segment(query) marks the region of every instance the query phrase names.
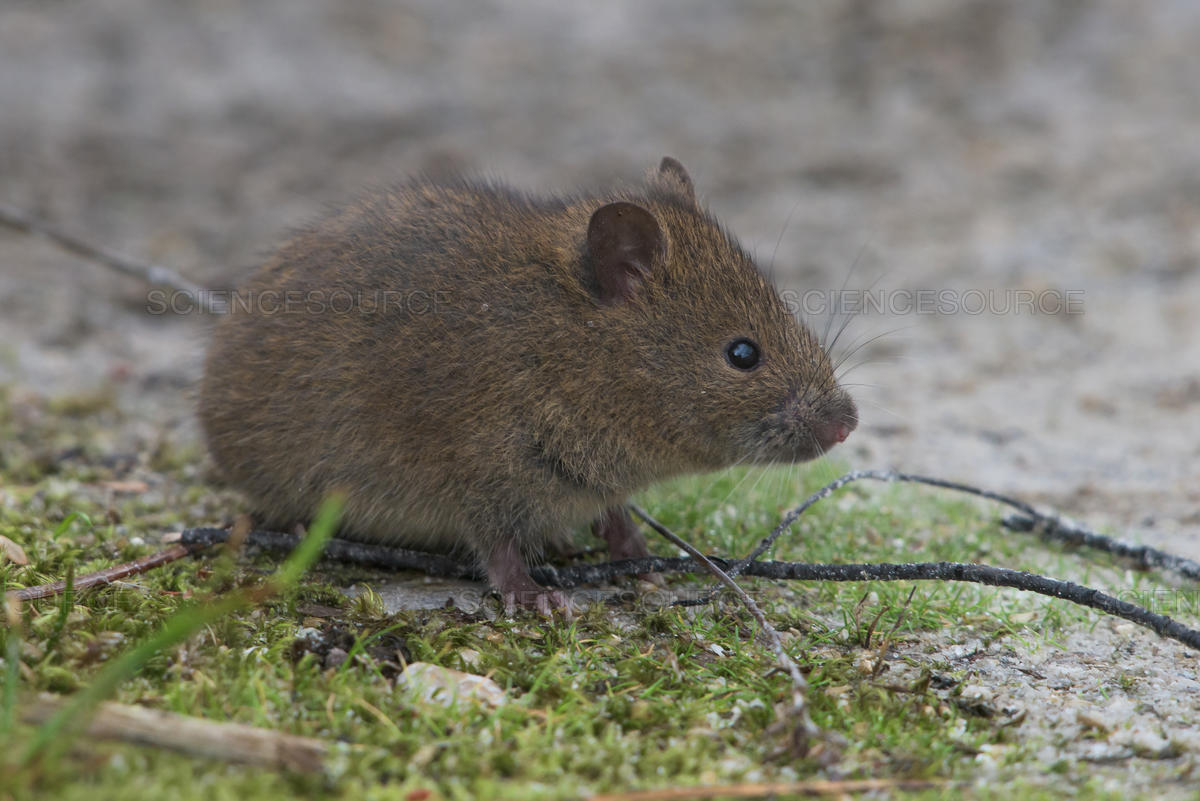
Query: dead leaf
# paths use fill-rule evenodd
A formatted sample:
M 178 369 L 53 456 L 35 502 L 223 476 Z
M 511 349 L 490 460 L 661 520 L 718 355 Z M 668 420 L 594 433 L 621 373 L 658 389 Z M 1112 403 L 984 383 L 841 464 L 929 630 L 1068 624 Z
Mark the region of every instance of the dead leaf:
M 24 566 L 28 564 L 28 559 L 22 548 L 17 543 L 6 537 L 0 534 L 0 554 L 15 564 Z

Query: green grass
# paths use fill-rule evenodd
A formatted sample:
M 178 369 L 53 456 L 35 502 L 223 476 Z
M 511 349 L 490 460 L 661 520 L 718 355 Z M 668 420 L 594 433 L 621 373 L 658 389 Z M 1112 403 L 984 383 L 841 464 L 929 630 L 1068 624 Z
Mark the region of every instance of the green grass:
M 452 609 L 384 615 L 371 599 L 350 601 L 334 585 L 345 570 L 326 566 L 250 606 L 220 600 L 249 597 L 279 565 L 270 559 L 211 556 L 178 562 L 107 587 L 26 605 L 0 636 L 5 693 L 0 695 L 0 799 L 272 799 L 281 797 L 367 799 L 446 798 L 582 798 L 594 792 L 700 784 L 798 780 L 823 776 L 818 763 L 791 755 L 777 711 L 790 684 L 756 640 L 750 617 L 730 601 L 705 609 L 595 606 L 570 623 L 527 616 L 493 622 Z M 786 585 L 754 580 L 746 582 L 810 678 L 813 720 L 847 740 L 838 770 L 848 778 L 927 778 L 977 782 L 980 754 L 999 747 L 1001 775 L 1026 787 L 1015 798 L 1057 798 L 1067 786 L 1083 798 L 1114 798 L 1087 763 L 1066 761 L 1052 766 L 1063 784 L 1047 789 L 1032 745 L 1017 739 L 1006 721 L 959 699 L 963 680 L 940 652 L 949 644 L 977 639 L 1055 647 L 1067 628 L 1091 625 L 1097 616 L 1046 598 L 968 585 L 898 583 Z M 152 490 L 131 496 L 101 492 L 96 483 L 119 476 L 103 464 L 101 443 L 85 443 L 83 459 L 66 464 L 38 457 L 37 431 L 19 430 L 0 407 L 0 533 L 23 545 L 30 565 L 0 564 L 0 582 L 10 589 L 81 574 L 153 551 L 156 535 L 188 525 L 210 524 L 237 509 L 235 497 L 206 485 L 195 453 L 164 448 L 143 471 Z M 854 485 L 810 510 L 769 556 L 810 561 L 971 560 L 1047 572 L 1085 559 L 999 529 L 994 509 L 944 493 L 908 487 Z M 54 732 L 11 722 L 35 692 L 89 693 L 89 703 L 101 697 L 221 721 L 236 721 L 342 744 L 322 773 L 299 775 L 215 763 L 131 745 L 87 741 L 31 762 L 23 757 Z M 709 553 L 746 553 L 788 508 L 833 476 L 832 467 L 819 465 L 806 470 L 750 471 L 688 479 L 655 488 L 639 501 L 661 520 Z M 394 683 L 400 658 L 488 675 L 509 693 L 497 710 L 462 702 L 450 707 L 418 701 Z M 324 667 L 321 654 L 301 645 L 306 627 L 344 638 L 352 657 L 341 667 Z M 179 628 L 198 598 L 226 607 Z M 908 794 L 912 798 L 959 798 L 963 789 Z M 879 673 L 881 643 L 893 645 L 894 655 Z M 310 615 L 317 604 L 340 610 L 333 618 Z M 973 797 L 1000 797 L 975 784 Z

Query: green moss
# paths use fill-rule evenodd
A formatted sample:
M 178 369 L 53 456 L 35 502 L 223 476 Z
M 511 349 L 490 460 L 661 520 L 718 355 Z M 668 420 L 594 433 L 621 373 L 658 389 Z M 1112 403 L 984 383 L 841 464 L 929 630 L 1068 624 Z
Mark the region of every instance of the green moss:
M 316 777 L 221 765 L 129 745 L 87 744 L 86 757 L 68 757 L 19 776 L 0 798 L 405 798 L 427 788 L 436 798 L 580 798 L 591 792 L 739 781 L 791 781 L 821 775 L 819 766 L 789 750 L 788 721 L 780 717 L 790 684 L 756 640 L 750 619 L 731 601 L 710 608 L 592 608 L 571 623 L 527 617 L 491 622 L 453 609 L 385 615 L 377 595 L 347 600 L 331 582 L 339 573 L 320 567 L 306 583 L 250 611 L 220 618 L 181 645 L 151 658 L 115 699 L 220 721 L 245 723 L 352 745 Z M 1015 779 L 1041 775 L 1021 766 L 1035 758 L 1018 747 L 1003 722 L 956 698 L 955 683 L 961 681 L 938 654 L 909 649 L 901 661 L 908 679 L 894 680 L 878 659 L 884 642 L 902 649 L 936 632 L 953 638 L 1049 642 L 1069 627 L 1095 618 L 1056 601 L 975 586 L 932 583 L 781 585 L 751 579 L 748 584 L 809 676 L 813 717 L 821 727 L 847 738 L 841 768 L 848 776 L 974 780 L 977 755 L 993 745 L 1015 748 L 1001 769 Z M 72 565 L 76 576 L 155 549 L 154 536 L 182 526 L 214 523 L 233 509 L 229 495 L 205 486 L 198 471 L 169 448 L 158 455 L 151 491 L 117 499 L 95 492 L 89 480 L 63 471 L 23 474 L 32 484 L 5 486 L 0 504 L 0 533 L 24 545 L 30 565 L 0 564 L 0 579 L 9 588 L 60 579 Z M 25 604 L 19 638 L 12 628 L 0 633 L 0 654 L 15 642 L 20 658 L 20 705 L 35 691 L 67 692 L 88 685 L 111 659 L 159 630 L 191 598 L 259 582 L 276 564 L 265 558 L 184 560 L 128 580 L 61 599 Z M 1013 536 L 994 524 L 995 513 L 971 502 L 912 487 L 854 486 L 810 510 L 769 556 L 812 561 L 980 560 L 1041 571 L 1063 555 L 1057 548 Z M 733 471 L 658 487 L 640 500 L 666 524 L 710 552 L 746 553 L 786 508 L 827 480 L 829 472 Z M 489 676 L 508 692 L 508 702 L 496 710 L 464 702 L 448 707 L 416 699 L 394 683 L 402 662 L 420 661 Z M 1079 798 L 1112 798 L 1086 781 L 1088 767 L 1064 760 L 1055 765 L 1066 784 L 1080 783 Z M 349 658 L 333 666 L 316 642 L 335 643 Z M 1059 797 L 1032 778 L 1021 798 Z M 915 793 L 906 798 L 961 798 L 959 790 Z M 11 744 L 30 736 L 20 725 L 5 736 Z

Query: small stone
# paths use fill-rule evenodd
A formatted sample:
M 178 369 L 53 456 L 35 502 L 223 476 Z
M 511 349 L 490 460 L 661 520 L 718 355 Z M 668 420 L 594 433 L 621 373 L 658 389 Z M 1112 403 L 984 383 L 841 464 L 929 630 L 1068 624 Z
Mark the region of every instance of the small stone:
M 347 661 L 349 654 L 343 648 L 334 647 L 325 655 L 324 664 L 325 669 L 335 669 L 339 668 Z
M 409 665 L 397 680 L 397 687 L 410 690 L 426 701 L 449 706 L 457 700 L 470 700 L 492 707 L 499 707 L 506 699 L 504 690 L 489 678 L 442 667 L 428 663 L 418 662 Z
M 879 663 L 878 659 L 861 653 L 855 661 L 855 668 L 858 673 L 862 675 L 873 675 L 878 667 Z
M 988 688 L 978 685 L 967 685 L 962 688 L 961 695 L 962 698 L 973 702 L 986 702 L 992 698 L 992 693 Z
M 479 668 L 481 657 L 481 653 L 475 649 L 467 648 L 463 648 L 458 651 L 458 655 L 464 667 L 469 668 Z
M 1085 727 L 1095 729 L 1106 733 L 1111 731 L 1112 726 L 1110 721 L 1094 710 L 1084 710 L 1082 709 L 1077 712 L 1076 718 L 1078 723 Z

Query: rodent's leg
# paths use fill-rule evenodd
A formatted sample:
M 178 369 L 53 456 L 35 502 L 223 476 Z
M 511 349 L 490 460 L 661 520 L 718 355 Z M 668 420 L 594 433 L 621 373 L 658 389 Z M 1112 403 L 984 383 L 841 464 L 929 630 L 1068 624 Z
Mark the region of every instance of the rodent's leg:
M 634 521 L 627 507 L 619 505 L 607 508 L 593 524 L 593 532 L 607 543 L 611 560 L 617 560 L 650 556 L 644 534 Z M 664 580 L 658 573 L 639 574 L 640 579 L 653 583 L 659 586 L 664 586 Z
M 534 582 L 525 564 L 515 539 L 506 537 L 497 542 L 486 558 L 486 570 L 489 581 L 502 596 L 506 614 L 512 614 L 518 605 L 536 610 L 546 616 L 551 616 L 555 610 L 562 612 L 569 618 L 573 611 L 571 601 L 564 593 L 541 586 Z
M 593 524 L 593 532 L 607 543 L 611 559 L 615 560 L 647 557 L 649 553 L 644 535 L 624 505 L 607 508 Z

